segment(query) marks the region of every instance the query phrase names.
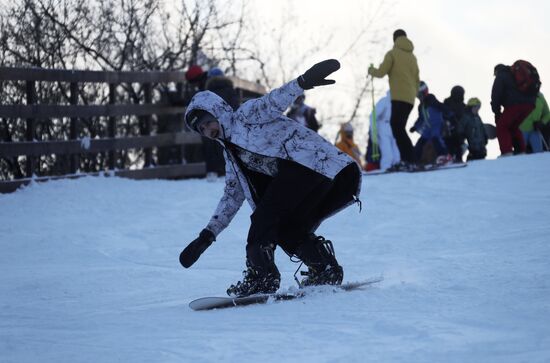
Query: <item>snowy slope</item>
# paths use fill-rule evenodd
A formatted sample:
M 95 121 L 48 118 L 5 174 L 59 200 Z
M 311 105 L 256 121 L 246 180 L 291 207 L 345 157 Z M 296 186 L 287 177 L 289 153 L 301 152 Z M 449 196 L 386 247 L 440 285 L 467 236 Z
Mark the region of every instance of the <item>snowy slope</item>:
M 190 270 L 182 269 L 178 262 L 179 251 L 204 227 L 222 191 L 224 181 L 133 181 L 115 178 L 88 178 L 38 184 L 0 198 L 0 362 L 10 362 L 474 362 L 550 362 L 550 241 L 549 206 L 550 154 L 475 162 L 463 169 L 413 174 L 394 174 L 365 178 L 363 193 L 363 213 L 353 206 L 325 223 L 319 232 L 335 242 L 336 251 L 349 282 L 383 274 L 385 281 L 365 291 L 311 296 L 299 301 L 206 312 L 194 312 L 186 305 L 192 299 L 207 295 L 222 295 L 228 285 L 240 278 L 244 263 L 244 246 L 250 208 L 243 208 L 230 227 Z M 277 256 L 285 287 L 292 286 L 295 266 L 279 250 Z

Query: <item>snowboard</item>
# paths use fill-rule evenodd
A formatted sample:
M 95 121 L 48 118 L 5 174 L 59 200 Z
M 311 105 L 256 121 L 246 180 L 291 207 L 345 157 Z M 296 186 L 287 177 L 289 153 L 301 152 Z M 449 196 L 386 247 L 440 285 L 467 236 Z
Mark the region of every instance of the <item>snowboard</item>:
M 390 171 L 378 169 L 374 170 L 368 171 L 363 171 L 363 175 L 366 176 L 380 175 L 387 174 L 394 172 L 395 171 Z
M 269 294 L 256 294 L 244 297 L 205 297 L 194 300 L 189 303 L 189 307 L 195 311 L 219 309 L 257 304 L 264 304 L 273 301 L 285 301 L 299 299 L 311 294 L 319 292 L 330 291 L 335 293 L 343 291 L 350 291 L 357 290 L 382 281 L 382 277 L 373 278 L 358 282 L 350 282 L 339 285 L 334 285 L 312 286 L 298 289 L 294 291 L 280 292 Z
M 450 164 L 439 165 L 435 164 L 430 164 L 419 166 L 413 170 L 386 171 L 376 170 L 367 172 L 363 172 L 363 176 L 384 175 L 384 174 L 399 173 L 403 172 L 408 173 L 413 173 L 438 170 L 451 169 L 466 167 L 468 163 L 452 163 Z
M 495 126 L 491 124 L 484 123 L 483 125 L 485 129 L 488 139 L 494 139 L 497 137 L 496 130 L 496 126 Z
M 450 163 L 448 164 L 440 165 L 434 164 L 430 164 L 419 166 L 415 169 L 407 172 L 413 173 L 431 171 L 450 169 L 462 168 L 467 166 L 467 163 Z

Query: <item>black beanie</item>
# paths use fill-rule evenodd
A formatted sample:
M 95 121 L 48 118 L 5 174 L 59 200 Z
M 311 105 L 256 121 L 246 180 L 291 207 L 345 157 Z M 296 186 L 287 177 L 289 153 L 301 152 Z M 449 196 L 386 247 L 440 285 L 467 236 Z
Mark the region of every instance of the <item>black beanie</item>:
M 403 36 L 407 36 L 406 32 L 404 30 L 400 29 L 396 30 L 395 30 L 393 34 L 393 41 L 395 42 L 397 38 Z

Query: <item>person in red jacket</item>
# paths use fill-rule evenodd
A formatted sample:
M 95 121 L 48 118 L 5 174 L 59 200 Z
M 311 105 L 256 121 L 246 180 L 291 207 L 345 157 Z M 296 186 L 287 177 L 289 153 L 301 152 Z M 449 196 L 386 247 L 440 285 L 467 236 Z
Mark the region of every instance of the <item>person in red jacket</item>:
M 492 88 L 491 103 L 492 110 L 495 116 L 495 120 L 497 131 L 497 136 L 499 143 L 501 153 L 503 156 L 512 155 L 515 145 L 517 148 L 516 153 L 524 153 L 526 148 L 523 136 L 519 128 L 519 126 L 535 107 L 536 95 L 532 95 L 520 91 L 517 86 L 510 66 L 506 66 L 502 64 L 498 64 L 494 69 L 495 80 Z

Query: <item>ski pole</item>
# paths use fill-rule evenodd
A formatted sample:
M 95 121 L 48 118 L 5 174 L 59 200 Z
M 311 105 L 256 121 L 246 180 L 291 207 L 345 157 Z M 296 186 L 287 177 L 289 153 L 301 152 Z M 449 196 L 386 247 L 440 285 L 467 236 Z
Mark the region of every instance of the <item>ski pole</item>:
M 550 150 L 549 146 L 544 137 L 544 136 L 540 130 L 537 130 L 538 133 L 540 138 L 541 138 L 544 148 L 545 146 L 546 151 L 550 151 Z
M 374 90 L 374 76 L 371 76 L 371 84 L 372 112 L 372 123 L 371 121 L 372 129 L 371 135 L 372 139 L 373 145 L 372 151 L 373 149 L 372 157 L 373 161 L 378 161 L 380 158 L 377 130 L 377 118 L 375 105 Z M 373 65 L 371 62 L 371 68 Z

